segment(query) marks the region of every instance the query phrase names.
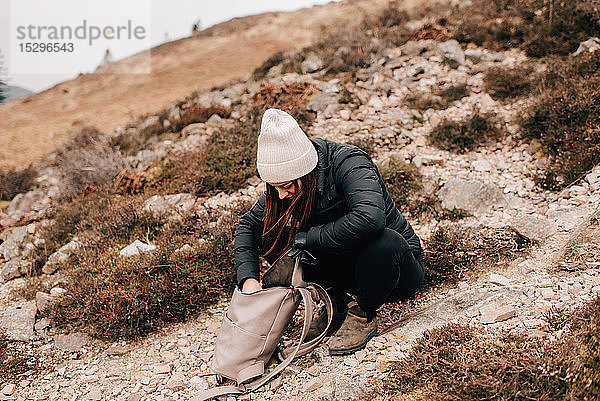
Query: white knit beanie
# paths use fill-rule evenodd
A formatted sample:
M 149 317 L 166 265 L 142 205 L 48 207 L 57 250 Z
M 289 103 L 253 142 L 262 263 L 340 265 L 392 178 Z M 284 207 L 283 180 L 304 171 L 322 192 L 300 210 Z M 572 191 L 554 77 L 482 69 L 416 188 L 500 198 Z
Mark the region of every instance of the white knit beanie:
M 272 108 L 266 110 L 262 118 L 260 134 L 258 138 L 257 163 L 258 173 L 262 180 L 269 183 L 278 183 L 293 180 L 304 176 L 316 167 L 318 159 L 315 147 L 293 117 L 282 110 Z

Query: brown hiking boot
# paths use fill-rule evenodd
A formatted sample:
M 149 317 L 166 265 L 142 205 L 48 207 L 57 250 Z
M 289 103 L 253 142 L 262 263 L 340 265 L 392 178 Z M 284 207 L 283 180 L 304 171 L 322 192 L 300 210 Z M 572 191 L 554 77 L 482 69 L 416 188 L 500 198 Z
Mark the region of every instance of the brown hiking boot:
M 376 316 L 369 320 L 366 316 L 366 314 L 357 304 L 348 310 L 347 316 L 339 330 L 332 336 L 328 342 L 330 355 L 345 355 L 353 353 L 364 348 L 370 339 L 377 335 L 377 321 Z

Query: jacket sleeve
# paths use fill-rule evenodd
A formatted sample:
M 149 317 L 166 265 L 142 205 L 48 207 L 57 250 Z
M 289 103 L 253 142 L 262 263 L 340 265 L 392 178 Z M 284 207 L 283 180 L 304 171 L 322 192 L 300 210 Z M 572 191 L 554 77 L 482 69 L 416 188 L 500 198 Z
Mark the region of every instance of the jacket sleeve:
M 333 176 L 336 187 L 342 190 L 348 209 L 348 213 L 333 221 L 328 223 L 311 227 L 307 234 L 307 249 L 342 251 L 350 249 L 377 235 L 385 228 L 385 208 L 383 192 L 375 166 L 367 156 L 357 153 L 348 155 L 338 163 L 334 164 Z
M 250 278 L 260 279 L 259 258 L 259 246 L 262 229 L 262 222 L 265 206 L 265 193 L 263 193 L 249 211 L 244 214 L 240 219 L 235 232 L 234 247 L 234 256 L 237 272 L 237 282 L 240 289 L 245 279 Z

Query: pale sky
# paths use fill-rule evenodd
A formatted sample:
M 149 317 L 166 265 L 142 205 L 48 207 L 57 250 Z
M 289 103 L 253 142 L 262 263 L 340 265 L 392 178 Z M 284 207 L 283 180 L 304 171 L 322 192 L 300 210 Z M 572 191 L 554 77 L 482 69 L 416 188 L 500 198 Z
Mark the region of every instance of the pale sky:
M 51 87 L 60 82 L 74 78 L 80 73 L 88 73 L 94 71 L 102 59 L 107 47 L 111 52 L 115 61 L 121 59 L 163 42 L 189 36 L 194 23 L 200 19 L 201 29 L 232 18 L 272 11 L 291 11 L 317 4 L 324 4 L 333 0 L 127 0 L 0 0 L 0 51 L 4 60 L 4 75 L 7 84 L 20 86 L 33 91 L 39 91 Z M 129 18 L 149 29 L 144 40 L 113 40 L 99 39 L 91 45 L 87 43 L 79 44 L 73 53 L 62 52 L 37 54 L 24 52 L 21 43 L 26 44 L 27 39 L 17 41 L 17 27 L 30 25 L 43 26 L 80 26 L 84 18 L 88 25 L 95 25 L 103 28 L 109 25 L 124 25 Z

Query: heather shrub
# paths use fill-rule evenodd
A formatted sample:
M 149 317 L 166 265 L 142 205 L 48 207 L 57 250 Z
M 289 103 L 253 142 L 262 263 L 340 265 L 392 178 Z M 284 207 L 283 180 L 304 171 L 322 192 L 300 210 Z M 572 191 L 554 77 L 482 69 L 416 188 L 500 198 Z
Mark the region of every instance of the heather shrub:
M 495 114 L 491 113 L 482 113 L 476 110 L 468 116 L 459 121 L 442 120 L 428 135 L 429 144 L 437 147 L 440 149 L 450 151 L 457 153 L 465 153 L 474 149 L 479 145 L 489 141 L 500 139 L 502 131 L 499 129 Z
M 600 162 L 600 74 L 596 68 L 600 63 L 600 54 L 588 54 L 563 62 L 553 61 L 539 87 L 538 92 L 532 104 L 524 111 L 521 124 L 523 136 L 529 139 L 536 139 L 541 143 L 543 151 L 549 161 L 547 168 L 537 173 L 536 180 L 540 186 L 549 189 L 558 189 L 566 186 L 579 178 Z
M 26 192 L 31 189 L 38 174 L 37 170 L 31 165 L 26 168 L 4 169 L 0 169 L 0 201 L 11 201 L 17 194 Z
M 494 264 L 507 263 L 519 256 L 531 246 L 531 241 L 509 228 L 491 228 L 487 227 L 469 230 L 451 225 L 444 225 L 435 230 L 428 239 L 424 241 L 424 257 L 428 270 L 426 274 L 426 286 L 446 281 L 456 282 L 464 277 L 467 272 Z
M 535 86 L 536 74 L 531 66 L 519 66 L 514 68 L 498 67 L 493 67 L 486 71 L 484 78 L 484 84 L 485 90 L 489 93 L 491 97 L 497 100 L 501 100 L 520 97 L 521 96 L 529 95 Z

